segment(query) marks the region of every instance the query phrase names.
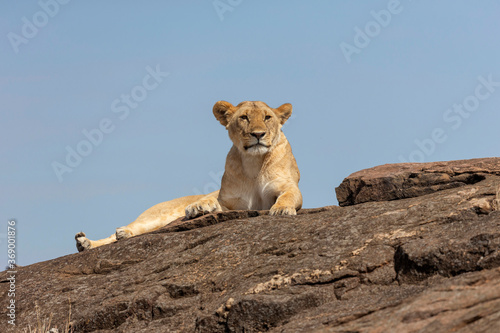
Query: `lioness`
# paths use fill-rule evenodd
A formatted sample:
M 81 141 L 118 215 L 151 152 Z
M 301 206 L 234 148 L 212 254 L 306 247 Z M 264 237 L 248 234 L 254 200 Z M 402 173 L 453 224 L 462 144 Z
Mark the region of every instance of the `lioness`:
M 116 233 L 107 238 L 95 241 L 89 240 L 82 231 L 75 236 L 77 248 L 80 251 L 111 243 L 120 239 L 138 235 L 158 229 L 183 216 L 189 219 L 212 212 L 231 210 L 270 210 L 270 215 L 295 215 L 302 205 L 302 196 L 298 186 L 300 174 L 289 143 L 281 129 L 292 113 L 292 104 L 284 104 L 275 110 L 261 101 L 252 102 L 246 101 L 235 106 L 225 101 L 218 101 L 213 108 L 213 113 L 217 120 L 227 129 L 233 145 L 227 156 L 220 190 L 206 195 L 187 196 L 158 204 L 142 213 L 135 221 L 126 226 L 116 229 Z

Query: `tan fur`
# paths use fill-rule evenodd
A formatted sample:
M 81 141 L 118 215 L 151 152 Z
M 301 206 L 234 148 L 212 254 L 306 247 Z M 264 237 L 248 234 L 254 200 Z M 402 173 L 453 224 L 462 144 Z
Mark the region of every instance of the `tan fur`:
M 126 226 L 117 229 L 116 233 L 107 238 L 96 241 L 89 240 L 82 231 L 75 236 L 78 250 L 80 251 L 111 243 L 120 239 L 138 235 L 158 229 L 183 216 L 190 218 L 217 211 L 234 210 L 270 210 L 270 215 L 295 215 L 302 205 L 302 198 L 298 185 L 300 174 L 289 143 L 281 129 L 283 125 L 292 113 L 292 106 L 286 103 L 275 110 L 262 102 L 242 102 L 236 106 L 224 101 L 219 101 L 214 105 L 213 112 L 215 117 L 227 129 L 233 145 L 227 156 L 220 190 L 206 195 L 188 196 L 157 204 L 143 213 L 133 222 Z

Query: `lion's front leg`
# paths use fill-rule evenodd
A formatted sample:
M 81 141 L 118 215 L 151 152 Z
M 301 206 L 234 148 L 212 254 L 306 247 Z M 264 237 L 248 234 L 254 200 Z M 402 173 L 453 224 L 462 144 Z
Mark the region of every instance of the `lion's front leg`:
M 211 196 L 209 195 L 189 205 L 185 208 L 185 212 L 186 218 L 190 219 L 206 214 L 223 210 L 218 200 L 217 196 Z
M 300 190 L 297 188 L 291 188 L 279 195 L 274 205 L 270 209 L 270 215 L 296 215 L 298 210 L 302 207 L 302 196 Z

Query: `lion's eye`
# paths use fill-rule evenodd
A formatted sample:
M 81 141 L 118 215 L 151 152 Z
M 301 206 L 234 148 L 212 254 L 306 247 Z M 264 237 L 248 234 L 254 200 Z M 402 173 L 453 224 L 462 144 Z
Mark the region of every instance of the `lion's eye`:
M 245 115 L 241 116 L 240 115 L 240 119 L 244 120 L 248 120 L 248 117 Z
M 270 115 L 266 115 L 265 118 L 265 120 L 268 120 L 272 118 Z

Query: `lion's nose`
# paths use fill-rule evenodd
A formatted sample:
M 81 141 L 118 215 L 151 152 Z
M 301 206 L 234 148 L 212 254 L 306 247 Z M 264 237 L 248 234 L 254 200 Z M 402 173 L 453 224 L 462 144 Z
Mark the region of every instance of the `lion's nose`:
M 258 140 L 262 138 L 266 133 L 267 132 L 252 132 L 251 135 L 258 139 Z

